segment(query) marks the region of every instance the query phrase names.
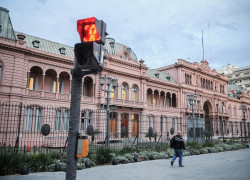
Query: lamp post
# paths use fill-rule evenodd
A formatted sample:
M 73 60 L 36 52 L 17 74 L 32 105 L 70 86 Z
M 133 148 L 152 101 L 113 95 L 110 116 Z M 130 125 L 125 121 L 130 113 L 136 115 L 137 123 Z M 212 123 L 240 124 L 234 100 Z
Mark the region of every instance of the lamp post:
M 196 135 L 195 131 L 195 127 L 194 116 L 194 103 L 195 105 L 194 101 L 196 101 L 197 97 L 197 95 L 195 94 L 187 94 L 187 99 L 192 107 L 192 114 L 193 128 L 193 135 L 194 141 L 196 137 L 195 133 Z
M 106 143 L 105 143 L 107 147 L 109 144 L 109 126 L 110 110 L 109 105 L 110 97 L 110 93 L 113 92 L 112 87 L 115 89 L 117 86 L 118 79 L 116 78 L 112 78 L 109 76 L 104 76 L 102 75 L 99 77 L 100 79 L 101 90 L 107 93 L 107 118 L 106 135 Z M 105 83 L 106 81 L 107 89 L 103 89 L 105 88 L 103 87 Z
M 241 105 L 241 106 L 243 114 L 243 119 L 242 120 L 244 124 L 245 140 L 245 143 L 247 143 L 247 139 L 246 126 L 246 121 L 245 114 L 247 110 L 247 106 L 244 104 Z

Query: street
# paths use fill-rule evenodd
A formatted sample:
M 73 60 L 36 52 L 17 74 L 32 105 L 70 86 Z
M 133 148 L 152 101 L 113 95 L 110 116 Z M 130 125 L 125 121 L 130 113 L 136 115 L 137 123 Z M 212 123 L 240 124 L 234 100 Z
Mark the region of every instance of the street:
M 142 180 L 155 180 L 178 179 L 203 179 L 225 179 L 250 180 L 250 148 L 242 150 L 208 154 L 184 157 L 183 161 L 184 167 L 182 168 L 178 167 L 178 158 L 175 162 L 173 168 L 170 164 L 170 159 L 162 160 L 157 160 L 134 163 L 112 166 L 113 165 L 101 166 L 77 171 L 77 180 L 131 180 L 135 179 Z M 65 172 L 43 172 L 41 173 L 33 173 L 25 176 L 17 175 L 10 176 L 0 177 L 1 180 L 50 180 L 54 179 L 59 180 L 65 180 Z

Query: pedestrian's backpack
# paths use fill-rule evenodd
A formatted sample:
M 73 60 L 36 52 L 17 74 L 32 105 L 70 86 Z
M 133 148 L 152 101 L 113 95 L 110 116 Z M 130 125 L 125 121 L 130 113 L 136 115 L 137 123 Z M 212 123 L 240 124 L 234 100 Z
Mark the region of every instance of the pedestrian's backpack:
M 170 141 L 170 148 L 174 148 L 174 136 Z

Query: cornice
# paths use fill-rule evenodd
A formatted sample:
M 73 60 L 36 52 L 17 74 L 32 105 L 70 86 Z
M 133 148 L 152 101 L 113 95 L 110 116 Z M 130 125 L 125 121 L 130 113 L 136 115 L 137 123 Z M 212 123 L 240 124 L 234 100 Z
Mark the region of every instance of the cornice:
M 110 62 L 114 62 L 118 64 L 120 64 L 124 66 L 130 67 L 138 69 L 143 69 L 147 70 L 148 68 L 146 66 L 142 67 L 144 66 L 140 66 L 140 64 L 135 64 L 131 63 L 128 61 L 124 61 L 117 59 L 114 58 L 109 56 L 106 56 L 105 60 L 106 59 L 110 61 Z
M 12 45 L 0 43 L 0 48 L 11 51 L 19 53 L 21 53 L 27 56 L 31 56 L 40 58 L 44 59 L 51 60 L 59 62 L 63 62 L 67 64 L 73 64 L 73 59 L 64 57 L 66 58 L 55 56 L 56 55 L 46 53 L 46 55 L 42 50 L 41 52 L 35 51 L 32 50 L 32 49 L 25 46 L 26 47 L 19 46 L 21 47 L 17 46 L 16 47 L 17 41 L 12 40 L 11 42 L 16 44 Z

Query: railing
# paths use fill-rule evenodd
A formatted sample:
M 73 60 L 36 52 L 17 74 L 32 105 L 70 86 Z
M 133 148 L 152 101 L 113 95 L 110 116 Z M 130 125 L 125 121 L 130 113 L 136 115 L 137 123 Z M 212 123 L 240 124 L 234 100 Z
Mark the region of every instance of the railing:
M 110 103 L 111 103 L 115 105 L 129 106 L 136 107 L 140 107 L 142 108 L 144 104 L 143 102 L 137 101 L 125 100 L 121 99 L 117 99 L 112 98 L 110 99 Z M 107 97 L 106 100 L 107 102 Z

